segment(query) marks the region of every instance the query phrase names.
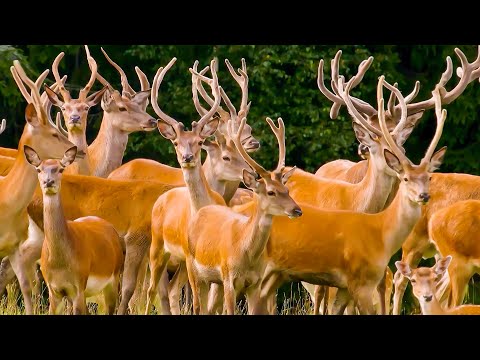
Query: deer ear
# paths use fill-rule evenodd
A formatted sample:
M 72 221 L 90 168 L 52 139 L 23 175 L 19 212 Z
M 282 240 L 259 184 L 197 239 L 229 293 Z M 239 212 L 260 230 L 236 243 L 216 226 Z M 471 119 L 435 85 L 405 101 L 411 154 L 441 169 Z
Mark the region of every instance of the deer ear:
M 211 136 L 215 133 L 217 129 L 219 124 L 219 120 L 218 118 L 214 118 L 204 125 L 200 132 L 200 136 L 203 138 L 206 138 Z
M 58 94 L 51 89 L 46 85 L 44 87 L 45 92 L 47 95 L 52 104 L 58 107 L 59 107 L 63 106 L 64 102 L 61 98 L 61 95 Z
M 161 119 L 158 119 L 157 123 L 157 127 L 161 135 L 165 138 L 171 140 L 175 140 L 177 136 L 175 129 L 169 124 L 168 124 Z
M 35 150 L 27 145 L 24 145 L 24 151 L 26 159 L 29 163 L 35 167 L 38 167 L 41 163 L 42 162 Z
M 145 106 L 145 107 L 149 104 L 147 103 L 151 92 L 149 88 L 148 90 L 140 91 L 135 94 L 132 98 L 131 100 L 141 106 Z
M 433 172 L 438 169 L 439 169 L 444 159 L 444 158 L 447 148 L 446 146 L 445 146 L 441 148 L 441 149 L 434 153 L 430 161 L 428 170 L 429 172 Z
M 104 88 L 94 93 L 87 97 L 86 101 L 89 106 L 91 107 L 96 105 L 101 101 L 103 94 L 106 92 L 107 88 L 108 87 L 104 87 Z
M 395 265 L 400 273 L 407 278 L 410 279 L 412 272 L 410 266 L 406 263 L 401 261 L 397 261 L 396 260 Z
M 281 179 L 283 184 L 285 185 L 291 176 L 292 176 L 296 169 L 296 166 L 294 166 L 294 167 L 285 173 L 283 174 Z
M 434 272 L 439 275 L 443 274 L 447 269 L 452 259 L 452 257 L 453 256 L 449 255 L 444 258 L 438 260 L 436 264 L 434 266 Z
M 254 191 L 258 187 L 259 183 L 256 178 L 256 177 L 255 173 L 250 171 L 246 169 L 243 169 L 243 182 L 247 188 L 248 188 Z
M 374 146 L 376 142 L 375 140 L 370 134 L 367 130 L 357 123 L 353 122 L 352 124 L 357 140 L 362 144 L 368 147 Z
M 77 147 L 75 146 L 73 146 L 66 151 L 61 161 L 60 162 L 63 167 L 67 167 L 68 166 L 72 163 L 74 162 L 77 152 Z
M 384 155 L 387 165 L 392 169 L 399 174 L 400 173 L 401 173 L 403 169 L 399 160 L 396 155 L 393 154 L 390 150 L 386 149 L 384 149 Z
M 37 127 L 41 125 L 41 124 L 40 120 L 38 116 L 34 105 L 30 103 L 31 104 L 28 104 L 25 110 L 25 116 L 27 123 L 31 125 L 32 126 Z

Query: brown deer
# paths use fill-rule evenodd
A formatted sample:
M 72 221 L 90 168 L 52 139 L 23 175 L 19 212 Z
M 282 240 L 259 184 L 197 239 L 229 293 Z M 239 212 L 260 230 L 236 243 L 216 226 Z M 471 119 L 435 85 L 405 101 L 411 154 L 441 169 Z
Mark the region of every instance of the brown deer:
M 67 166 L 73 163 L 77 152 L 76 146 L 67 150 L 61 160 L 48 159 L 43 161 L 32 147 L 24 145 L 25 157 L 30 164 L 34 166 L 38 173 L 38 180 L 43 193 L 44 212 L 44 227 L 45 239 L 40 260 L 41 270 L 49 290 L 50 314 L 56 314 L 62 309 L 58 305 L 63 304 L 62 300 L 65 296 L 73 305 L 73 314 L 86 314 L 86 298 L 103 293 L 106 307 L 110 316 L 114 313 L 117 303 L 120 277 L 124 259 L 122 246 L 119 235 L 112 224 L 98 217 L 92 216 L 79 218 L 73 221 L 66 220 L 60 195 L 62 174 Z
M 290 196 L 285 184 L 296 169 L 285 172 L 285 129 L 282 119 L 277 120 L 280 126 L 276 127 L 271 119 L 267 118 L 268 123 L 275 134 L 279 145 L 279 160 L 276 169 L 270 172 L 253 160 L 243 148 L 239 138 L 246 119 L 244 118 L 237 133 L 231 128 L 232 137 L 240 153 L 254 171 L 244 170 L 244 183 L 254 194 L 250 212 L 253 216 L 244 216 L 230 209 L 216 205 L 202 207 L 193 218 L 189 229 L 187 263 L 189 281 L 192 288 L 194 310 L 194 314 L 206 313 L 208 292 L 210 283 L 222 284 L 224 295 L 224 303 L 228 314 L 233 316 L 237 294 L 241 291 L 245 291 L 249 302 L 249 313 L 253 314 L 264 311 L 259 307 L 255 295 L 260 284 L 263 267 L 263 252 L 269 236 L 273 218 L 277 216 L 286 216 L 296 218 L 302 215 L 302 210 Z

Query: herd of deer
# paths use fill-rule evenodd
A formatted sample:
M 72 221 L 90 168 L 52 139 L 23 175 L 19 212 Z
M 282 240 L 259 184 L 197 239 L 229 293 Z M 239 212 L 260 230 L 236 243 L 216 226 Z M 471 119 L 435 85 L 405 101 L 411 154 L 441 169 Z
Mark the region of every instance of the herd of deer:
M 228 70 L 242 90 L 241 104 L 238 111 L 218 82 L 216 60 L 199 72 L 197 60 L 191 69 L 193 102 L 201 119 L 192 122 L 190 128 L 163 112 L 158 102 L 159 87 L 176 58 L 157 71 L 151 88 L 146 75 L 135 66 L 142 89 L 137 92 L 130 86 L 124 71 L 102 51 L 121 76 L 122 91 L 116 90 L 99 74 L 96 62 L 85 45 L 91 77 L 76 99 L 72 98 L 58 70 L 63 52 L 53 62 L 54 85 L 41 88 L 50 70 L 46 70 L 33 82 L 16 59 L 10 71 L 27 104 L 25 112 L 26 124 L 17 149 L 0 148 L 0 294 L 17 277 L 28 314 L 35 314 L 42 278 L 48 287 L 50 314 L 73 311 L 74 315 L 87 313 L 86 300 L 97 302 L 103 312 L 125 314 L 138 305 L 149 315 L 154 305 L 159 314 L 180 314 L 183 288 L 191 290 L 194 314 L 234 314 L 237 297 L 245 294 L 249 314 L 276 314 L 276 290 L 287 281 L 301 281 L 314 302 L 314 313 L 355 314 L 390 314 L 390 298 L 394 286 L 393 314 L 400 314 L 402 298 L 409 278 L 423 314 L 480 314 L 480 306 L 462 305 L 470 277 L 480 269 L 480 246 L 474 237 L 480 226 L 480 177 L 466 174 L 432 174 L 443 162 L 446 146 L 435 152 L 448 113 L 441 107 L 457 99 L 472 81 L 480 78 L 480 54 L 471 64 L 461 50 L 454 49 L 462 65 L 455 71 L 460 80 L 450 92 L 444 88 L 454 73 L 451 59 L 447 56 L 447 68 L 428 100 L 413 102 L 419 91 L 419 81 L 407 96 L 380 76 L 377 86 L 377 107 L 349 94 L 361 82 L 374 57 L 361 62 L 357 74 L 347 81 L 339 72 L 341 50 L 331 62 L 331 89 L 324 84 L 323 58 L 318 66 L 318 86 L 322 94 L 333 103 L 329 116 L 334 120 L 344 105 L 352 118 L 362 161 L 336 160 L 323 165 L 313 174 L 285 164 L 285 128 L 283 120 L 266 119 L 278 142 L 279 152 L 277 168 L 270 172 L 250 156 L 261 148 L 246 120 L 249 111 L 247 70 L 244 58 L 238 73 L 226 59 Z M 130 132 L 155 130 L 174 145 L 180 169 L 146 159 L 136 159 L 121 165 Z M 426 110 L 435 109 L 436 131 L 420 163 L 415 165 L 406 155 L 403 145 Z M 88 109 L 100 102 L 104 115 L 97 138 L 88 146 L 86 139 Z M 401 247 L 404 252 L 394 277 L 388 266 L 391 258 Z M 421 258 L 435 256 L 438 262 L 431 268 L 416 268 Z M 51 117 L 51 105 L 61 108 L 54 123 Z M 145 112 L 150 100 L 158 120 Z M 89 96 L 96 80 L 105 86 Z M 391 92 L 385 110 L 384 90 Z M 208 153 L 202 165 L 201 150 Z M 209 109 L 201 105 L 199 93 Z

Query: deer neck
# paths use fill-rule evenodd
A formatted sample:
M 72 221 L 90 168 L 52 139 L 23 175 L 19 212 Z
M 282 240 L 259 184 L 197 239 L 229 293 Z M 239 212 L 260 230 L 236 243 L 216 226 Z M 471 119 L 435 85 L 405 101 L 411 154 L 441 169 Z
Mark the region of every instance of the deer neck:
M 37 185 L 38 185 L 38 180 L 37 173 L 34 167 L 28 163 L 25 157 L 23 148 L 26 143 L 25 139 L 20 139 L 17 156 L 11 169 L 8 174 L 4 177 L 0 191 L 5 195 L 1 197 L 8 203 L 8 210 L 16 212 L 26 208 L 31 201 Z M 22 138 L 26 135 L 28 125 L 26 125 Z
M 201 166 L 198 165 L 192 168 L 182 168 L 185 183 L 189 193 L 192 215 L 196 213 L 199 209 L 205 206 L 215 203 L 213 194 L 212 190 L 209 185 L 206 178 Z
M 368 213 L 377 213 L 384 210 L 386 203 L 395 182 L 395 178 L 386 174 L 385 169 L 386 163 L 377 155 L 372 154 L 371 158 L 368 161 L 367 171 L 365 177 L 356 185 L 363 190 L 363 195 L 361 201 L 364 205 L 364 209 L 358 210 Z
M 64 258 L 67 259 L 70 252 L 70 245 L 68 236 L 67 223 L 64 214 L 60 194 L 58 193 L 54 195 L 43 195 L 43 215 L 45 239 L 46 245 L 49 251 L 49 255 L 51 258 L 60 259 Z
M 247 237 L 244 240 L 245 244 L 243 250 L 247 258 L 251 263 L 258 261 L 264 250 L 270 236 L 272 224 L 273 216 L 266 211 L 267 204 L 263 203 L 261 198 L 254 192 L 252 205 L 253 209 L 251 213 L 252 214 L 246 226 L 245 225 Z
M 423 316 L 424 315 L 443 315 L 447 313 L 441 306 L 440 304 L 435 296 L 433 296 L 432 300 L 429 302 L 422 301 L 421 303 L 419 300 Z
M 113 120 L 115 114 L 113 113 L 104 112 L 103 118 L 99 132 L 96 138 L 88 149 L 90 158 L 90 162 L 92 171 L 92 175 L 105 178 L 114 170 L 121 166 L 128 139 L 128 133 L 115 126 Z
M 78 159 L 71 167 L 67 168 L 65 173 L 70 174 L 90 175 L 91 173 L 90 167 L 89 165 L 90 161 L 87 141 L 86 139 L 86 135 L 85 131 L 68 131 L 68 140 L 72 142 L 76 146 L 78 151 L 83 151 L 87 155 L 82 159 Z
M 222 174 L 217 174 L 214 170 L 215 168 L 212 163 L 212 156 L 207 151 L 207 155 L 203 164 L 202 168 L 208 183 L 212 189 L 221 195 L 224 199 L 227 204 L 228 204 L 238 188 L 240 184 L 240 181 L 229 181 L 221 179 Z
M 399 250 L 413 228 L 417 222 L 421 215 L 421 205 L 410 200 L 408 196 L 408 191 L 404 182 L 401 182 L 395 198 L 389 207 L 381 213 L 383 228 L 383 234 L 382 239 L 384 247 L 387 253 L 388 259 L 392 256 Z

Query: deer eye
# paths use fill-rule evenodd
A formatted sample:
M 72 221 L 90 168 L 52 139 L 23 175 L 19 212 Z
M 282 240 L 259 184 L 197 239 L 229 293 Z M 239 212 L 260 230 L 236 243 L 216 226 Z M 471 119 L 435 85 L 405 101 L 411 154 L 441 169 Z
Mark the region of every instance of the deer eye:
M 406 182 L 408 182 L 408 178 L 404 177 L 406 178 L 402 179 Z
M 65 107 L 63 105 L 61 108 L 62 111 L 65 111 Z
M 119 110 L 123 112 L 128 110 L 124 107 L 119 107 Z
M 59 139 L 59 135 L 56 133 L 52 134 L 53 137 Z
M 200 145 L 203 145 L 203 141 L 199 141 L 198 144 L 198 145 L 202 146 Z
M 429 178 L 429 181 L 433 180 L 432 179 L 431 175 Z
M 269 196 L 275 196 L 275 192 L 273 191 L 268 191 L 267 194 Z
M 85 110 L 88 111 L 90 107 L 89 106 L 85 106 Z
M 63 173 L 64 169 L 65 168 L 59 168 L 58 172 L 61 173 Z
M 173 142 L 173 144 L 175 147 L 178 146 L 178 142 L 174 141 L 176 142 Z
M 39 173 L 42 171 L 38 168 L 36 169 L 38 174 Z
M 416 283 L 416 280 L 414 279 L 409 280 L 412 282 L 410 283 Z

